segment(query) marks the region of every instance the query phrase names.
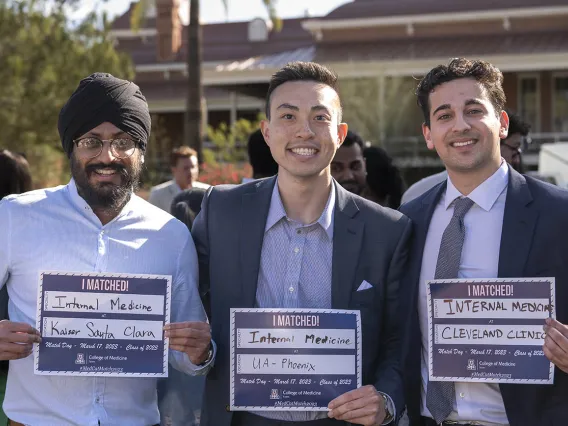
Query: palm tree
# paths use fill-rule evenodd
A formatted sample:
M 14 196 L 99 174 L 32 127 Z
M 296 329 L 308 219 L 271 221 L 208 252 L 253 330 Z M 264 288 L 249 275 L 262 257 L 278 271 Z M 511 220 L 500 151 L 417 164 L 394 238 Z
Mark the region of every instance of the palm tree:
M 189 23 L 187 31 L 187 54 L 186 58 L 187 72 L 187 92 L 184 131 L 184 139 L 187 145 L 191 146 L 198 152 L 200 160 L 202 159 L 202 145 L 203 137 L 202 118 L 203 114 L 202 103 L 201 65 L 202 59 L 201 27 L 199 21 L 199 14 L 200 0 L 190 0 L 189 4 L 190 10 Z M 142 22 L 142 18 L 153 0 L 139 0 L 134 12 L 131 24 L 134 28 Z M 276 13 L 276 0 L 263 0 L 266 9 L 274 24 L 275 29 L 279 30 L 282 24 Z M 228 0 L 222 0 L 226 13 L 228 10 Z

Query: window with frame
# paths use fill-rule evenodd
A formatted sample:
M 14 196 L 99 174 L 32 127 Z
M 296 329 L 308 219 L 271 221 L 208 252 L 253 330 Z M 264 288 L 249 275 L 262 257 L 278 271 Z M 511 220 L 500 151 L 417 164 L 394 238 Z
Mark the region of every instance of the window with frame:
M 553 92 L 552 96 L 553 100 L 553 131 L 556 132 L 568 133 L 568 75 L 556 76 L 553 81 Z
M 518 97 L 518 113 L 523 119 L 531 125 L 532 130 L 536 132 L 540 131 L 540 95 L 539 78 L 535 75 L 528 76 L 519 76 Z

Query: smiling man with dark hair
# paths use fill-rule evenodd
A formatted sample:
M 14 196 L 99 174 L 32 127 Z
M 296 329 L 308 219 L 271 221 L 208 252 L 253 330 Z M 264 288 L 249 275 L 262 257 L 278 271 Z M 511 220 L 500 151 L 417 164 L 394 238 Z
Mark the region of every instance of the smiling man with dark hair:
M 393 423 L 403 410 L 401 379 L 399 371 L 399 337 L 395 317 L 398 307 L 398 286 L 406 258 L 406 248 L 410 233 L 410 224 L 406 217 L 346 191 L 331 177 L 330 162 L 347 134 L 347 124 L 341 122 L 341 105 L 337 91 L 337 76 L 320 64 L 297 62 L 286 65 L 272 77 L 267 97 L 267 120 L 262 122 L 262 133 L 279 168 L 277 176 L 236 186 L 221 185 L 208 190 L 192 230 L 198 251 L 201 291 L 210 301 L 213 334 L 219 348 L 216 366 L 207 378 L 202 426 L 277 426 L 283 425 L 329 426 L 350 424 L 365 425 Z M 229 403 L 230 311 L 231 307 L 272 308 L 357 309 L 361 311 L 363 344 L 362 359 L 363 387 L 341 395 L 329 403 L 330 412 L 267 411 L 231 412 L 226 409 Z
M 568 307 L 564 302 L 556 305 L 556 318 L 541 321 L 546 335 L 542 352 L 555 366 L 554 385 L 498 383 L 494 382 L 458 382 L 429 380 L 428 357 L 429 343 L 427 281 L 434 279 L 474 279 L 556 277 L 556 301 L 568 298 L 568 270 L 565 259 L 568 248 L 568 192 L 520 174 L 501 157 L 500 143 L 507 138 L 510 127 L 509 116 L 504 109 L 503 74 L 493 65 L 484 61 L 459 58 L 433 68 L 418 84 L 417 99 L 424 112 L 423 133 L 428 149 L 435 150 L 447 169 L 447 178 L 419 197 L 402 206 L 401 211 L 412 219 L 414 228 L 411 256 L 401 291 L 407 299 L 401 314 L 406 344 L 403 353 L 406 399 L 411 426 L 462 425 L 506 426 L 563 425 L 568 417 L 568 326 Z

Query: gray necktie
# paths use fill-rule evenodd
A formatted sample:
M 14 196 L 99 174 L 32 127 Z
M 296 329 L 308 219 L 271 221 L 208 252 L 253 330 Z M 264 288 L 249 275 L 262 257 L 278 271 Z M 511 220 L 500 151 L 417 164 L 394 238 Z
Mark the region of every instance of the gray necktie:
M 472 200 L 468 198 L 459 198 L 454 203 L 454 212 L 452 217 L 442 236 L 435 274 L 435 279 L 453 279 L 458 277 L 465 234 L 465 228 L 463 220 L 465 215 L 474 204 Z M 455 398 L 455 388 L 453 382 L 447 382 L 433 381 L 428 383 L 426 398 L 426 405 L 438 425 L 445 420 L 452 411 Z

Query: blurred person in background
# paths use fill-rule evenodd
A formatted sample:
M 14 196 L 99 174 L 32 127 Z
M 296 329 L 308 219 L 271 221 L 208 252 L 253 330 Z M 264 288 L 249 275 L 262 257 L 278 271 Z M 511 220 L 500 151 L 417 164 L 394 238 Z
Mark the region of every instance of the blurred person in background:
M 358 195 L 362 195 L 367 186 L 367 173 L 365 159 L 363 155 L 364 143 L 360 135 L 354 131 L 349 129 L 343 143 L 336 152 L 331 164 L 331 173 L 334 179 L 344 188 L 350 192 Z
M 174 197 L 182 191 L 187 189 L 196 188 L 208 189 L 209 185 L 198 181 L 199 171 L 199 165 L 197 153 L 195 150 L 187 146 L 182 146 L 173 149 L 170 158 L 170 166 L 173 179 L 152 188 L 149 197 L 148 201 L 154 205 L 169 213 Z
M 192 188 L 183 191 L 174 197 L 170 209 L 172 215 L 183 222 L 190 231 L 194 220 L 201 208 L 201 203 L 207 189 L 199 188 Z
M 0 199 L 11 194 L 18 194 L 32 190 L 32 180 L 28 162 L 23 155 L 6 150 L 0 150 Z
M 158 381 L 158 397 L 162 426 L 198 426 L 200 422 L 202 400 L 205 382 L 205 376 L 190 376 L 180 372 L 169 366 L 168 377 Z M 194 187 L 182 191 L 174 197 L 169 210 L 172 215 L 186 225 L 190 231 L 195 218 L 200 211 L 202 200 L 207 190 L 199 187 Z M 205 313 L 210 317 L 210 311 Z M 186 397 L 191 394 L 191 398 Z
M 524 140 L 528 135 L 531 128 L 530 124 L 526 122 L 518 115 L 511 111 L 507 111 L 509 118 L 509 132 L 507 138 L 501 139 L 500 143 L 501 155 L 517 172 L 521 173 L 525 172 L 522 159 L 522 145 Z
M 6 150 L 0 150 L 0 200 L 6 196 L 13 194 L 18 194 L 30 191 L 32 188 L 32 179 L 27 160 L 22 154 L 16 153 Z M 5 360 L 0 361 L 0 424 L 4 425 L 8 421 L 1 407 L 4 397 L 9 361 Z M 5 285 L 0 291 L 0 320 L 8 320 L 8 297 L 7 288 Z
M 398 208 L 404 188 L 404 184 L 399 170 L 393 163 L 392 158 L 381 148 L 373 146 L 366 148 L 363 140 L 357 132 L 348 129 L 347 135 L 343 143 L 337 151 L 331 163 L 331 173 L 334 179 L 344 188 L 350 192 L 387 207 Z
M 365 190 L 361 195 L 365 198 L 386 207 L 397 209 L 400 205 L 402 195 L 405 189 L 405 185 L 399 169 L 393 164 L 393 160 L 383 148 L 375 146 L 371 146 L 364 149 L 363 154 L 365 159 L 367 174 L 366 181 L 367 185 Z
M 253 170 L 253 178 L 243 178 L 242 183 L 246 183 L 256 179 L 259 179 L 273 176 L 278 173 L 278 165 L 272 156 L 271 152 L 262 134 L 261 129 L 258 129 L 249 136 L 247 147 L 249 162 Z

